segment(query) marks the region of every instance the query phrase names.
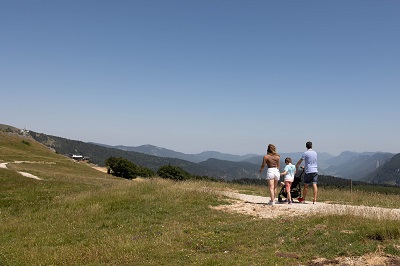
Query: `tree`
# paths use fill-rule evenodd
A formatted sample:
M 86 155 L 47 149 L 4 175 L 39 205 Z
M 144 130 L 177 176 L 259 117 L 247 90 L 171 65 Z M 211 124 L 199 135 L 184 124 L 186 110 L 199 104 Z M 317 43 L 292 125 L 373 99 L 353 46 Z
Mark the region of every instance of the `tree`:
M 110 173 L 114 175 L 114 176 L 121 177 L 129 179 L 131 179 L 135 178 L 139 176 L 143 177 L 147 177 L 154 176 L 154 172 L 151 170 L 145 167 L 137 165 L 130 161 L 124 158 L 120 157 L 116 158 L 117 157 L 110 157 L 105 161 L 105 165 L 106 165 L 108 169 L 108 173 Z
M 161 166 L 157 172 L 157 175 L 163 178 L 166 178 L 176 180 L 187 180 L 192 178 L 192 176 L 187 172 L 181 168 L 176 166 L 166 165 L 162 166 Z

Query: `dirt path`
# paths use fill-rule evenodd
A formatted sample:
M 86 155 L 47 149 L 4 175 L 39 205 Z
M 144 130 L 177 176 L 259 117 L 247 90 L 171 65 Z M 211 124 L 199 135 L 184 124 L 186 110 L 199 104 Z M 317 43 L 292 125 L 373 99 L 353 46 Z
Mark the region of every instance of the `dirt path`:
M 230 212 L 240 213 L 264 219 L 271 219 L 286 216 L 291 216 L 321 214 L 329 214 L 348 215 L 348 214 L 365 217 L 375 217 L 378 219 L 385 219 L 400 220 L 400 209 L 394 209 L 374 207 L 320 203 L 312 204 L 313 203 L 304 204 L 296 202 L 290 205 L 282 203 L 276 203 L 274 206 L 268 205 L 269 197 L 249 195 L 230 191 L 222 191 L 219 193 L 231 198 L 231 204 L 212 207 L 215 209 Z M 400 258 L 395 256 L 389 255 L 382 252 L 377 252 L 355 257 L 338 257 L 334 259 L 316 258 L 306 264 L 308 266 L 391 266 L 400 265 Z M 400 244 L 393 248 L 400 249 Z M 286 254 L 275 254 L 278 256 L 283 256 Z M 305 265 L 297 264 L 301 266 Z
M 304 215 L 325 214 L 348 215 L 354 215 L 364 217 L 373 217 L 377 219 L 383 219 L 400 220 L 400 209 L 394 209 L 375 207 L 334 204 L 330 204 L 317 202 L 316 204 L 308 203 L 305 204 L 296 202 L 292 204 L 277 203 L 273 206 L 267 205 L 269 197 L 258 196 L 236 193 L 238 192 L 223 191 L 222 194 L 233 199 L 231 205 L 223 205 L 215 207 L 215 209 L 231 212 L 237 212 L 262 218 L 270 219 L 285 216 L 295 216 Z
M 99 171 L 103 173 L 107 173 L 108 171 L 109 170 L 105 167 L 96 166 L 92 166 L 92 168 Z
M 32 174 L 26 172 L 22 172 L 18 171 L 16 172 L 22 175 L 22 176 L 38 180 L 42 180 L 42 179 Z M 23 163 L 46 163 L 44 162 L 38 162 L 22 161 L 16 161 L 12 163 L 14 163 L 18 164 Z M 8 169 L 7 164 L 11 164 L 7 162 L 5 163 L 0 163 L 0 168 L 7 169 Z

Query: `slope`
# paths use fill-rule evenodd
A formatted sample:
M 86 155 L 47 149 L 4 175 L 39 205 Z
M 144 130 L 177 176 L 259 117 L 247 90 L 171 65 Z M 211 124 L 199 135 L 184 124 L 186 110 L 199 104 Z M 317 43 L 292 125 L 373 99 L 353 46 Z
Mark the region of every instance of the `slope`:
M 64 154 L 80 154 L 90 158 L 90 161 L 103 167 L 107 158 L 112 157 L 121 157 L 129 160 L 136 164 L 152 169 L 153 171 L 157 171 L 161 166 L 169 164 L 180 167 L 185 170 L 194 175 L 203 176 L 207 176 L 216 178 L 220 178 L 223 176 L 223 172 L 208 168 L 192 162 L 174 158 L 160 157 L 141 153 L 132 151 L 126 151 L 114 148 L 105 147 L 90 143 L 75 140 L 71 140 L 60 137 L 48 135 L 31 131 L 30 136 L 39 142 L 57 151 L 57 153 Z
M 187 154 L 156 146 L 147 144 L 148 145 L 143 145 L 135 147 L 133 146 L 123 146 L 125 145 L 112 146 L 104 144 L 92 143 L 101 146 L 112 148 L 120 149 L 126 151 L 133 151 L 150 155 L 161 157 L 175 158 L 196 163 L 199 163 L 207 160 L 211 158 L 220 160 L 238 162 L 243 161 L 256 155 L 255 154 L 239 155 L 235 155 L 217 152 L 218 151 L 206 151 L 196 154 Z
M 113 177 L 95 171 L 86 164 L 77 163 L 52 151 L 28 137 L 0 132 L 0 162 L 27 161 L 31 163 L 10 164 L 10 169 L 0 169 L 0 211 L 1 215 L 0 232 L 0 265 L 212 265 L 307 265 L 312 258 L 334 258 L 336 254 L 346 254 L 352 257 L 356 255 L 375 252 L 379 249 L 398 257 L 399 221 L 393 220 L 355 219 L 351 215 L 305 216 L 288 217 L 286 210 L 283 219 L 286 230 L 282 230 L 282 226 L 271 226 L 271 223 L 282 223 L 278 220 L 252 219 L 242 213 L 225 213 L 209 207 L 228 206 L 229 201 L 219 196 L 218 191 L 236 189 L 249 192 L 252 196 L 265 194 L 265 187 L 231 186 L 221 182 L 175 182 L 158 178 L 132 181 Z M 398 209 L 397 195 L 387 201 L 387 195 L 375 195 L 372 203 L 369 194 L 357 193 L 350 196 L 355 202 L 375 204 L 384 202 Z M 284 205 L 269 207 L 263 204 L 242 202 L 252 206 L 251 211 L 262 209 L 260 213 L 276 213 L 276 208 L 287 209 Z M 32 171 L 44 179 L 36 180 L 22 177 L 15 171 L 22 169 Z M 340 199 L 349 194 L 342 191 L 333 191 L 334 198 L 329 198 L 328 190 L 320 195 L 328 201 Z M 301 252 L 296 252 L 299 238 L 304 242 Z M 313 208 L 313 206 L 293 204 L 292 208 Z M 306 222 L 311 233 L 304 233 L 303 227 Z
M 224 173 L 222 179 L 227 180 L 239 179 L 246 178 L 260 178 L 259 170 L 261 166 L 246 162 L 235 162 L 210 158 L 207 160 L 199 163 L 199 165 L 214 169 Z
M 362 180 L 366 176 L 374 171 L 379 167 L 383 165 L 387 162 L 392 158 L 394 154 L 390 153 L 385 153 L 379 152 L 370 154 L 364 153 L 360 154 L 347 152 L 343 153 L 335 159 L 340 159 L 335 161 L 335 164 L 324 170 L 324 174 L 356 180 Z M 348 155 L 354 155 L 352 156 L 345 156 Z
M 98 179 L 102 182 L 108 180 L 114 180 L 115 178 L 105 174 L 100 173 L 88 165 L 78 163 L 66 157 L 56 153 L 52 150 L 36 141 L 29 136 L 22 135 L 18 132 L 0 131 L 0 163 L 7 163 L 6 169 L 0 169 L 4 172 L 11 172 L 15 173 L 19 171 L 30 173 L 43 179 L 46 183 L 53 182 L 84 184 L 92 183 L 99 186 Z M 18 179 L 27 179 L 18 177 Z
M 389 161 L 364 178 L 363 177 L 363 181 L 369 182 L 375 184 L 380 184 L 395 185 L 400 186 L 400 154 L 396 154 L 398 155 L 393 156 Z

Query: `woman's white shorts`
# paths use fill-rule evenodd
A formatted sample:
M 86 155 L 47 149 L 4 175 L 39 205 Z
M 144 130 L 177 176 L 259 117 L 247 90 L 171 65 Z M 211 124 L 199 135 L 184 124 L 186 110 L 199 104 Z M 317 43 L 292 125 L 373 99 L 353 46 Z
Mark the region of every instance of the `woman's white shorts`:
M 267 176 L 266 179 L 269 180 L 273 180 L 271 179 L 278 180 L 280 179 L 280 173 L 278 169 L 276 168 L 268 168 L 267 172 Z

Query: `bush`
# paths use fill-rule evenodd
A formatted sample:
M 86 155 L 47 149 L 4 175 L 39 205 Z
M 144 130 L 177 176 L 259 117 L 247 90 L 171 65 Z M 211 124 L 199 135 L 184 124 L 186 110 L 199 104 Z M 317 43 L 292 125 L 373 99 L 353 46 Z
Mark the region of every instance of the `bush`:
M 154 176 L 154 172 L 151 170 L 145 167 L 137 165 L 130 161 L 124 158 L 109 157 L 105 162 L 105 164 L 108 168 L 108 173 L 110 173 L 114 175 L 115 176 L 124 178 L 131 179 L 135 178 L 139 176 L 142 177 L 147 177 Z
M 28 141 L 24 140 L 22 140 L 22 143 L 29 146 L 32 144 Z
M 176 180 L 187 180 L 192 178 L 192 176 L 187 172 L 181 168 L 176 166 L 166 165 L 162 166 L 161 166 L 157 172 L 157 175 L 163 178 L 171 179 Z

